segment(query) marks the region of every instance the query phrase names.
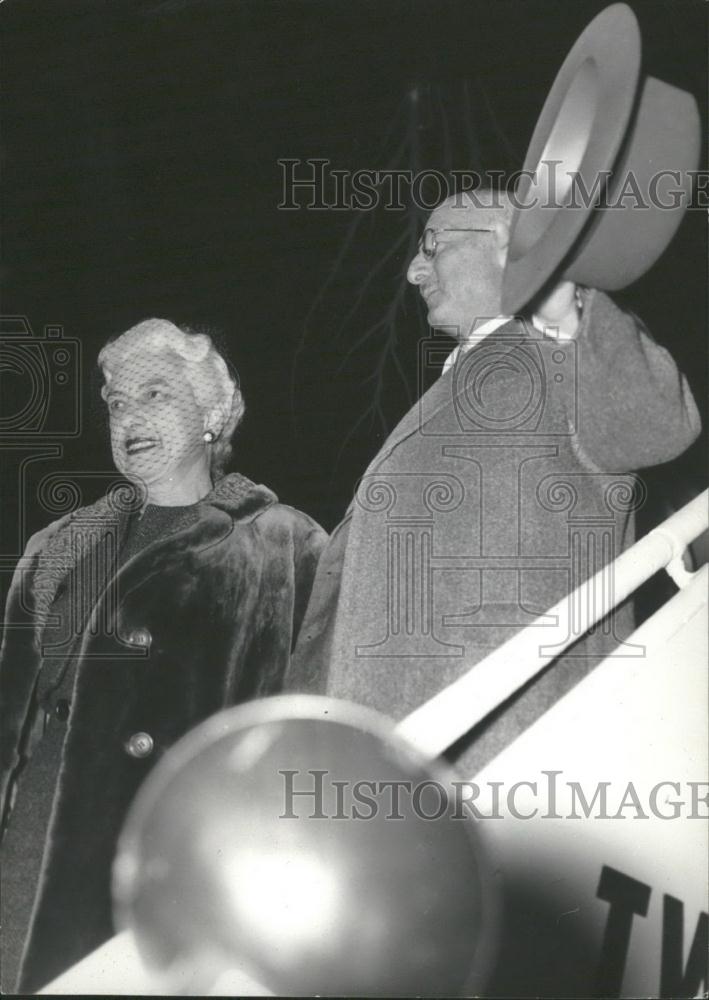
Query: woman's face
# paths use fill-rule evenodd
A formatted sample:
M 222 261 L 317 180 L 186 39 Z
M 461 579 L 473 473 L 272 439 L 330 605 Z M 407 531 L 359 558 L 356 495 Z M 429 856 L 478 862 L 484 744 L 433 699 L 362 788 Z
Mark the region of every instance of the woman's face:
M 140 352 L 128 357 L 114 374 L 106 392 L 113 458 L 117 469 L 128 478 L 141 480 L 148 486 L 189 476 L 197 470 L 208 469 L 208 457 L 203 436 L 205 429 L 204 413 L 197 404 L 185 370 L 185 361 L 170 350 L 158 353 Z

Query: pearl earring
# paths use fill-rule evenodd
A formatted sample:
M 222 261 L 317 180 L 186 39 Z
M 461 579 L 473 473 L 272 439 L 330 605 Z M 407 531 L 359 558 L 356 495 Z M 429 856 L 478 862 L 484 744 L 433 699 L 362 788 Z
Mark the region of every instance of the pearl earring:
M 215 438 L 214 432 L 210 430 L 206 430 L 203 435 L 204 442 L 209 444 L 214 442 Z

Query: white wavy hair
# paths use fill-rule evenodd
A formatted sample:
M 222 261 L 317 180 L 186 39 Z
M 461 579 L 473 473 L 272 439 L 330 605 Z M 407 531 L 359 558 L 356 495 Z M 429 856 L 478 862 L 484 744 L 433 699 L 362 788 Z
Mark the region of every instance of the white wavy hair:
M 132 357 L 146 352 L 157 354 L 170 350 L 184 361 L 184 370 L 198 405 L 206 411 L 217 411 L 217 421 L 210 421 L 210 428 L 216 437 L 210 448 L 210 471 L 214 482 L 221 477 L 232 453 L 231 439 L 244 414 L 245 406 L 236 373 L 231 373 L 223 357 L 208 334 L 185 327 L 181 328 L 166 319 L 148 319 L 134 326 L 104 346 L 98 356 L 98 363 L 106 380 L 100 394 L 105 399 L 114 374 Z

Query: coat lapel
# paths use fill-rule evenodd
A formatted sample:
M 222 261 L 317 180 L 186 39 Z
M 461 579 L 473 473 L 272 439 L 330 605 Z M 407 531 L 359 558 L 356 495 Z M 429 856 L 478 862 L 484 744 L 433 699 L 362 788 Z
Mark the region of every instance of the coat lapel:
M 380 466 L 402 442 L 428 425 L 438 414 L 464 396 L 467 387 L 464 381 L 458 388 L 454 380 L 455 364 L 446 373 L 442 374 L 400 421 L 368 468 L 366 474 L 370 474 L 378 470 Z M 529 335 L 525 325 L 520 321 L 514 319 L 495 330 L 479 344 L 458 357 L 458 365 L 461 358 L 469 358 L 471 352 L 496 347 L 499 353 L 504 354 L 514 351 L 519 341 Z
M 123 484 L 107 496 L 64 517 L 47 531 L 46 539 L 40 550 L 34 578 L 36 596 L 36 635 L 40 637 L 59 587 L 83 560 L 100 558 L 102 565 L 114 570 L 122 541 L 137 503 L 134 490 Z M 123 593 L 133 579 L 136 565 L 141 566 L 145 555 L 157 553 L 166 540 L 170 540 L 170 551 L 180 550 L 187 545 L 198 550 L 217 544 L 231 531 L 234 516 L 241 521 L 251 520 L 278 498 L 265 487 L 256 485 L 240 474 L 234 473 L 224 477 L 200 503 L 202 511 L 198 533 L 192 525 L 167 534 L 130 559 L 114 578 L 114 573 L 101 574 L 100 597 L 95 606 L 96 613 L 108 589 L 113 589 L 118 579 Z

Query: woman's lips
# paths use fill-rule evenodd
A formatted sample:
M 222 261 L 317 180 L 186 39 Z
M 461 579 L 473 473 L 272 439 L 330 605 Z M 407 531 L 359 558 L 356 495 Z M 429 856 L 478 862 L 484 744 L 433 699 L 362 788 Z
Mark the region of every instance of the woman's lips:
M 127 454 L 131 455 L 150 450 L 158 445 L 157 439 L 143 438 L 130 438 L 126 443 L 126 450 Z

